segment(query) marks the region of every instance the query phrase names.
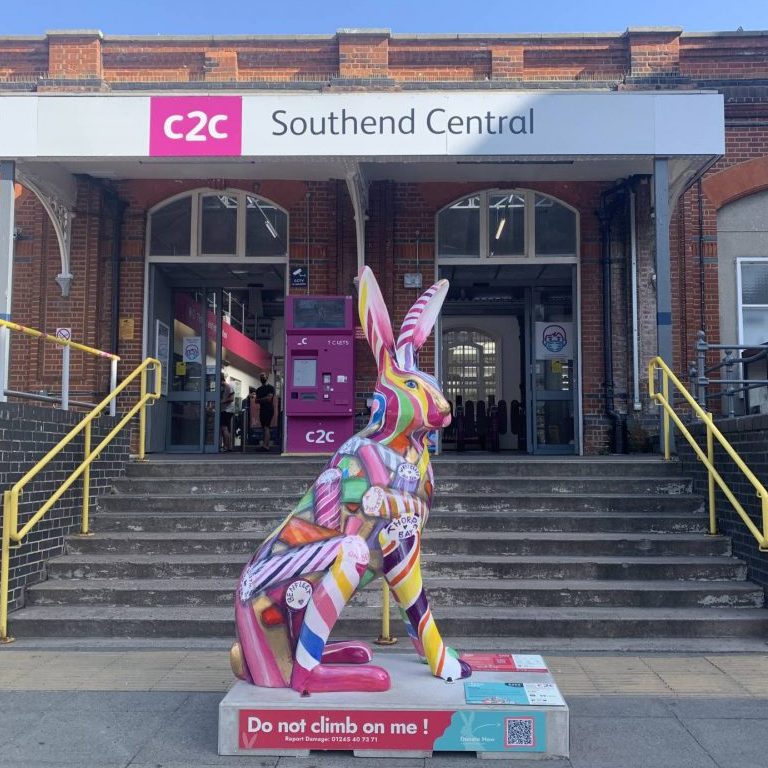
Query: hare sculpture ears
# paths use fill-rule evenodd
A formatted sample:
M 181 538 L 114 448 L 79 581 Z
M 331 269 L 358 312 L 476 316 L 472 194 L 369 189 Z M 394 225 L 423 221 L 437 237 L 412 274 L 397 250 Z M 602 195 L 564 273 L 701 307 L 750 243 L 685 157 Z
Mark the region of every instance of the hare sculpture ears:
M 432 286 L 415 302 L 404 319 L 397 342 L 394 339 L 390 317 L 374 274 L 369 267 L 365 266 L 359 272 L 359 288 L 358 307 L 361 323 L 377 362 L 379 371 L 383 370 L 386 356 L 394 359 L 400 368 L 409 369 L 415 367 L 415 355 L 425 342 L 435 323 L 448 290 L 449 284 L 447 280 L 441 280 Z

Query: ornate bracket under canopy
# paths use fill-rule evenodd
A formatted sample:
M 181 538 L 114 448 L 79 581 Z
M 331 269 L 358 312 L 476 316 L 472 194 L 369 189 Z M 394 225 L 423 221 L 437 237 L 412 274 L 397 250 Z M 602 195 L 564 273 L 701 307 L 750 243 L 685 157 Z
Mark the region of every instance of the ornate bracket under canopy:
M 71 235 L 72 221 L 75 216 L 74 210 L 77 193 L 76 181 L 72 175 L 54 166 L 42 166 L 33 169 L 16 164 L 16 177 L 19 182 L 34 193 L 50 217 L 58 241 L 61 260 L 61 272 L 55 279 L 64 297 L 68 297 L 73 276 L 70 269 L 71 259 Z
M 346 175 L 346 180 L 353 206 L 356 229 L 358 268 L 362 267 L 365 263 L 365 223 L 368 218 L 369 183 L 362 168 L 357 160 L 350 159 L 345 161 Z

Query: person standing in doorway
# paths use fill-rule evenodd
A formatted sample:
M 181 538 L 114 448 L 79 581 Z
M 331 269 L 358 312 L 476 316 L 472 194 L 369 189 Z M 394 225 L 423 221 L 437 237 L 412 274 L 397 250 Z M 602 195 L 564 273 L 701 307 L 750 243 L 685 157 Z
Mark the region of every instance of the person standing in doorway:
M 221 449 L 225 452 L 231 451 L 233 445 L 232 424 L 235 407 L 235 395 L 233 386 L 227 380 L 223 370 L 221 373 L 220 386 L 221 390 L 220 397 L 221 408 L 220 409 L 220 415 Z
M 261 386 L 256 389 L 256 398 L 260 406 L 259 413 L 259 418 L 261 426 L 263 430 L 263 442 L 261 449 L 265 451 L 270 450 L 271 438 L 271 426 L 274 415 L 274 406 L 275 390 L 273 386 L 268 383 L 268 376 L 265 372 L 260 375 Z

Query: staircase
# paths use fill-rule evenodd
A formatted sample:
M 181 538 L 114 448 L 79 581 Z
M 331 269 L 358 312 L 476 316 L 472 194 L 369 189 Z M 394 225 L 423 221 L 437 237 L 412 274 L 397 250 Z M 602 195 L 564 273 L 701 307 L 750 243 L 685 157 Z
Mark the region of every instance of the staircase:
M 442 634 L 465 647 L 567 648 L 641 647 L 643 643 L 667 651 L 695 638 L 716 650 L 724 644 L 768 637 L 768 618 L 762 588 L 746 581 L 746 564 L 732 557 L 728 538 L 707 535 L 703 499 L 692 495 L 690 481 L 682 476 L 678 464 L 653 457 L 540 459 L 471 458 L 435 460 L 436 499 L 423 540 L 423 574 Z M 9 617 L 16 637 L 230 639 L 234 634 L 232 593 L 242 566 L 261 540 L 281 521 L 323 466 L 318 460 L 230 456 L 212 458 L 166 457 L 129 465 L 126 477 L 114 482 L 114 493 L 101 498 L 93 522 L 95 536 L 67 538 L 67 555 L 49 562 L 46 581 L 27 590 L 26 607 Z M 381 586 L 378 582 L 357 595 L 342 614 L 334 636 L 370 639 L 379 635 Z M 394 618 L 392 628 L 400 634 L 400 622 Z

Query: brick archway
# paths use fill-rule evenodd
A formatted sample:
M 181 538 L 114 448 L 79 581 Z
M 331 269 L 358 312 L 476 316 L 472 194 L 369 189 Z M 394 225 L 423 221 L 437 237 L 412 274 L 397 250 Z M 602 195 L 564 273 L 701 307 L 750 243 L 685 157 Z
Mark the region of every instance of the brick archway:
M 717 210 L 723 206 L 740 198 L 768 189 L 768 157 L 760 157 L 734 165 L 710 176 L 702 182 L 702 188 L 704 193 Z

